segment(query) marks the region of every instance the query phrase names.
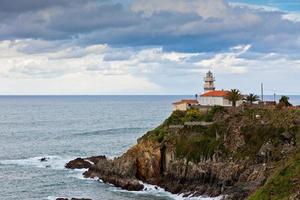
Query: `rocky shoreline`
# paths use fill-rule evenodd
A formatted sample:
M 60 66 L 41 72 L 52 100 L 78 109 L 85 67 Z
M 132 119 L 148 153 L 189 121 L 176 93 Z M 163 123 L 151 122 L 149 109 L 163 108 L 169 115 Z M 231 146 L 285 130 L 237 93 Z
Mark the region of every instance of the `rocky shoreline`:
M 99 159 L 91 164 L 89 158 L 78 158 L 67 163 L 65 167 L 72 169 L 80 169 L 84 168 L 88 169 L 83 174 L 85 178 L 99 178 L 105 183 L 109 183 L 126 190 L 133 191 L 140 191 L 144 189 L 142 181 L 161 187 L 174 194 L 183 194 L 184 197 L 191 196 L 195 197 L 200 196 L 205 196 L 216 197 L 221 195 L 225 196 L 224 199 L 243 199 L 248 196 L 251 190 L 262 183 L 265 179 L 264 173 L 267 168 L 260 165 L 254 166 L 243 173 L 241 172 L 246 167 L 244 163 L 206 161 L 197 164 L 187 163 L 183 160 L 172 163 L 167 171 L 162 171 L 160 163 L 155 161 L 160 161 L 160 154 L 150 154 L 150 150 L 143 153 L 146 157 L 131 157 L 133 152 L 128 151 L 124 156 L 111 160 L 99 155 Z M 158 145 L 141 142 L 138 148 L 142 148 L 146 145 Z M 233 184 L 237 179 L 239 184 Z
M 66 198 L 56 198 L 56 200 L 91 200 L 93 199 L 83 198 L 70 198 L 72 199 Z
M 109 159 L 104 156 L 100 156 L 85 158 L 78 158 L 66 164 L 66 168 L 73 169 L 88 169 L 82 174 L 87 178 L 100 178 L 104 183 L 109 183 L 126 190 L 133 191 L 139 191 L 144 189 L 143 182 L 159 186 L 174 194 L 181 194 L 184 196 L 207 196 L 212 197 L 223 196 L 223 200 L 238 200 L 246 199 L 259 188 L 264 185 L 279 164 L 287 159 L 296 150 L 296 138 L 294 132 L 297 125 L 294 118 L 288 119 L 284 119 L 284 124 L 271 123 L 273 116 L 264 117 L 263 110 L 254 112 L 260 114 L 259 119 L 249 119 L 249 116 L 241 116 L 245 110 L 240 110 L 233 113 L 224 112 L 214 115 L 215 124 L 209 124 L 208 126 L 186 127 L 179 129 L 170 129 L 168 125 L 170 118 L 159 128 L 149 132 L 139 139 L 138 143 L 121 156 L 113 159 Z M 246 145 L 253 145 L 253 139 L 249 137 L 244 129 L 250 125 L 253 127 L 260 127 L 257 134 L 270 134 L 269 136 L 265 135 L 258 139 L 259 145 L 251 147 Z M 211 136 L 214 149 L 209 146 L 205 149 L 202 147 L 212 142 L 203 136 L 210 134 L 209 130 L 215 135 Z M 163 140 L 159 139 L 163 130 L 164 135 Z M 249 129 L 252 135 L 256 134 L 253 130 Z M 190 138 L 197 137 L 196 142 Z M 185 155 L 180 157 L 181 150 Z M 223 124 L 217 127 L 216 123 Z M 281 127 L 288 127 L 286 130 Z M 203 139 L 206 143 L 201 143 Z M 283 113 L 286 118 L 286 113 Z

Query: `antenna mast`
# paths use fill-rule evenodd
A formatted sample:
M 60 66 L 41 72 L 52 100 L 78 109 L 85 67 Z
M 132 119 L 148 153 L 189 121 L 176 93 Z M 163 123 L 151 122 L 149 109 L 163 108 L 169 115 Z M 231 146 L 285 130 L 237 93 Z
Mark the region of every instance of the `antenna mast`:
M 264 92 L 263 89 L 264 91 L 263 87 L 263 83 L 261 83 L 261 99 L 263 103 L 264 99 Z

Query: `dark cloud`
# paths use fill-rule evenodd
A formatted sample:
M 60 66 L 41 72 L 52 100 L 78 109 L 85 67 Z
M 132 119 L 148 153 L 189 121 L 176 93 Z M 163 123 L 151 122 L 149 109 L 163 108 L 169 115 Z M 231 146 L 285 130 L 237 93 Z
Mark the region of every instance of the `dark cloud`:
M 212 1 L 204 8 L 211 13 L 197 13 L 197 10 L 184 10 L 180 7 L 165 6 L 163 10 L 147 10 L 147 5 L 144 10 L 133 11 L 129 2 L 122 4 L 118 1 L 75 0 L 71 1 L 63 0 L 24 0 L 16 1 L 1 0 L 0 5 L 0 40 L 9 40 L 29 38 L 56 41 L 71 40 L 82 45 L 105 43 L 115 46 L 161 46 L 167 51 L 203 52 L 212 51 L 222 51 L 239 44 L 252 44 L 252 50 L 262 52 L 269 52 L 273 51 L 286 52 L 299 51 L 300 47 L 299 37 L 300 31 L 300 23 L 282 19 L 283 12 L 271 11 L 253 9 L 245 7 L 231 7 L 221 0 Z M 223 9 L 224 13 L 214 13 L 214 2 Z M 178 1 L 187 4 L 193 1 Z M 107 57 L 104 59 L 115 59 Z
M 6 0 L 1 0 L 0 5 L 0 12 L 7 12 L 5 13 L 14 12 L 21 13 L 29 11 L 35 11 L 39 10 L 56 6 L 66 6 L 71 3 L 71 1 L 65 0 L 50 0 L 52 1 L 46 0 L 20 0 L 16 1 Z M 83 1 L 80 2 L 83 3 Z

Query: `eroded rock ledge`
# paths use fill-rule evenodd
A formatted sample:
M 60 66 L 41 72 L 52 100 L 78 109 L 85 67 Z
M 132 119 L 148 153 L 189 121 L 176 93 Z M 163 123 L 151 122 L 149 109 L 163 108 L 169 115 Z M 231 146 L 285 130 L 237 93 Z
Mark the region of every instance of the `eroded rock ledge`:
M 266 182 L 267 178 L 271 176 L 275 168 L 293 152 L 297 146 L 295 134 L 299 133 L 294 116 L 287 112 L 251 109 L 235 111 L 219 111 L 214 114 L 214 122 L 206 126 L 185 127 L 178 129 L 169 129 L 170 122 L 174 123 L 174 114 L 159 127 L 149 132 L 139 139 L 138 143 L 121 156 L 114 159 L 108 159 L 104 156 L 85 158 L 78 158 L 66 164 L 67 168 L 73 169 L 78 168 L 85 168 L 84 177 L 89 178 L 98 178 L 103 181 L 124 189 L 138 191 L 144 189 L 143 182 L 157 185 L 173 193 L 180 193 L 186 196 L 209 196 L 214 197 L 222 195 L 227 200 L 245 199 Z M 186 117 L 187 113 L 180 113 L 180 117 Z M 258 113 L 262 117 L 258 119 L 254 118 Z

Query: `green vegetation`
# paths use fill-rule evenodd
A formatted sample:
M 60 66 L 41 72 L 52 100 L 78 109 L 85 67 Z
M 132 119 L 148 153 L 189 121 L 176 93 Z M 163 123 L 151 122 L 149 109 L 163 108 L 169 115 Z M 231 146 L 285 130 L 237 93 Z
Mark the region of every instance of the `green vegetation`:
M 204 120 L 208 122 L 212 122 L 213 121 L 215 116 L 219 114 L 220 115 L 221 115 L 227 112 L 225 108 L 222 106 L 213 106 L 207 113 L 204 117 Z
M 279 101 L 279 105 L 286 107 L 292 106 L 292 105 L 289 101 L 289 97 L 285 96 L 282 96 L 280 100 Z
M 259 101 L 259 97 L 256 95 L 252 93 L 250 93 L 250 94 L 246 96 L 245 100 L 249 103 L 252 104 L 257 101 Z
M 185 111 L 181 111 L 177 110 L 173 112 L 170 117 L 165 120 L 164 125 L 179 125 L 184 123 L 183 118 L 185 117 L 186 113 Z
M 296 199 L 300 199 L 300 149 L 298 146 L 294 153 L 287 159 L 280 161 L 277 165 L 277 167 L 274 173 L 264 185 L 253 194 L 249 198 L 249 200 L 283 200 Z M 298 130 L 296 137 L 298 145 L 300 141 L 300 130 Z
M 232 106 L 235 107 L 236 107 L 236 102 L 242 99 L 242 96 L 239 90 L 237 89 L 231 89 L 231 90 L 228 95 L 227 98 L 228 100 L 232 102 Z
M 183 117 L 183 122 L 191 122 L 202 121 L 204 118 L 204 114 L 200 111 L 197 109 L 192 109 L 188 110 L 185 114 L 184 119 Z
M 201 121 L 208 122 L 212 122 L 214 117 L 218 114 L 225 113 L 226 111 L 224 107 L 218 106 L 214 106 L 207 112 L 202 112 L 198 109 L 190 109 L 187 111 L 174 111 L 169 118 L 168 118 L 159 126 L 153 130 L 145 134 L 142 138 L 145 139 L 152 139 L 158 141 L 160 144 L 168 135 L 172 135 L 170 138 L 173 138 L 172 131 L 170 129 L 169 131 L 169 126 L 184 125 L 185 122 L 197 122 Z M 203 132 L 199 130 L 198 130 L 197 132 Z M 200 127 L 196 127 L 197 130 Z M 188 130 L 188 132 L 190 131 L 192 130 Z M 187 129 L 186 127 L 184 130 Z
M 165 124 L 163 124 L 159 126 L 153 130 L 148 132 L 139 139 L 141 139 L 154 140 L 159 142 L 160 143 L 164 140 L 165 136 L 168 132 L 167 131 L 167 126 L 166 128 Z
M 253 194 L 249 199 L 250 200 L 278 200 L 299 199 L 300 197 L 300 192 L 299 194 L 300 188 L 300 153 L 298 152 L 295 156 L 282 167 L 279 167 L 279 168 L 275 174 L 268 180 L 266 184 Z
M 198 162 L 202 159 L 211 159 L 217 150 L 220 150 L 223 154 L 226 153 L 223 141 L 216 138 L 216 134 L 222 134 L 223 124 L 215 124 L 205 127 L 199 126 L 191 128 L 183 129 L 180 133 L 176 140 L 175 145 L 175 152 L 177 157 L 181 158 L 185 158 L 189 161 Z
M 226 112 L 226 110 L 224 107 L 220 106 L 215 106 L 211 108 L 206 112 L 202 112 L 198 109 L 194 108 L 190 109 L 187 111 L 174 111 L 171 115 L 164 123 L 166 125 L 183 125 L 185 121 L 186 122 L 193 122 L 202 121 L 211 122 L 215 116 L 217 114 L 221 114 Z
M 258 152 L 263 144 L 269 141 L 273 144 L 276 146 L 280 141 L 282 137 L 281 134 L 285 132 L 286 131 L 282 128 L 276 128 L 272 126 L 268 125 L 261 125 L 257 126 L 256 124 L 250 124 L 242 128 L 241 131 L 243 133 L 245 141 L 248 141 L 243 146 L 239 148 L 237 152 L 235 153 L 235 157 L 239 158 L 243 158 L 248 157 L 254 160 Z
M 260 164 L 265 161 L 275 167 L 268 171 L 270 177 L 263 186 L 250 197 L 250 200 L 293 199 L 300 199 L 300 147 L 287 154 L 282 153 L 283 147 L 286 143 L 291 147 L 295 144 L 300 144 L 300 130 L 294 121 L 300 121 L 300 110 L 292 109 L 277 109 L 265 107 L 255 107 L 249 106 L 240 107 L 233 109 L 216 106 L 204 112 L 197 109 L 191 109 L 185 112 L 181 111 L 174 111 L 169 118 L 164 121 L 160 126 L 144 135 L 141 139 L 149 139 L 157 141 L 162 145 L 170 145 L 173 149 L 176 157 L 182 159 L 196 163 L 202 160 L 217 158 L 225 161 L 230 157 L 236 161 L 243 160 L 256 165 L 258 159 L 263 159 Z M 267 152 L 270 156 L 261 158 L 259 153 L 264 145 L 269 144 Z M 199 122 L 213 122 L 211 123 L 204 123 L 204 125 L 184 125 L 185 122 Z

